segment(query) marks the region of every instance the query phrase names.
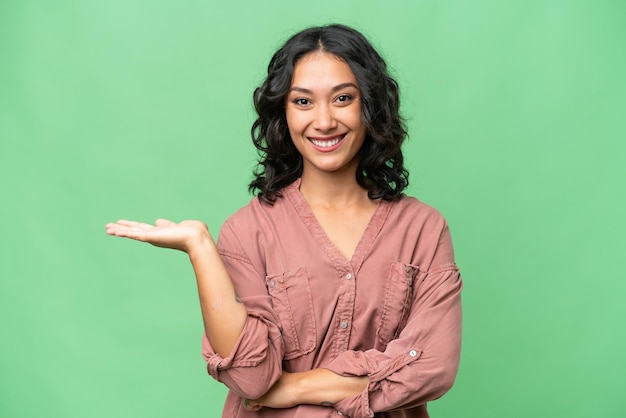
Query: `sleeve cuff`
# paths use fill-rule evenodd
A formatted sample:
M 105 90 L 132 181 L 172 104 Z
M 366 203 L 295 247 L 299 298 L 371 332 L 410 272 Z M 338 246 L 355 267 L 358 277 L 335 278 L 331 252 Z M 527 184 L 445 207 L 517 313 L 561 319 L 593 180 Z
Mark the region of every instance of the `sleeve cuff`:
M 204 333 L 202 337 L 202 352 L 207 365 L 207 370 L 210 375 L 217 380 L 222 381 L 219 376 L 222 371 L 237 367 L 254 367 L 258 365 L 267 358 L 269 341 L 272 339 L 267 326 L 262 318 L 253 315 L 249 315 L 242 331 L 230 354 L 225 358 L 216 353 L 213 349 Z
M 421 357 L 422 351 L 416 348 L 410 348 L 391 358 L 380 352 L 375 350 L 369 350 L 364 352 L 356 351 L 347 351 L 341 354 L 329 364 L 323 367 L 343 376 L 368 376 L 373 384 L 374 383 L 384 379 L 404 366 L 409 364 Z
M 374 417 L 374 413 L 370 406 L 370 396 L 375 393 L 381 390 L 380 381 L 386 378 L 400 369 L 418 359 L 422 353 L 420 349 L 412 348 L 392 358 L 388 358 L 382 353 L 372 350 L 364 352 L 348 351 L 343 353 L 324 368 L 343 376 L 363 376 L 367 375 L 370 379 L 368 386 L 364 391 L 354 396 L 341 401 L 335 404 L 334 408 L 343 415 L 353 418 L 359 418 Z
M 357 395 L 339 402 L 334 405 L 334 409 L 341 415 L 351 418 L 367 418 L 374 417 L 374 413 L 370 407 L 368 395 L 373 385 L 371 382 L 366 389 L 361 393 Z

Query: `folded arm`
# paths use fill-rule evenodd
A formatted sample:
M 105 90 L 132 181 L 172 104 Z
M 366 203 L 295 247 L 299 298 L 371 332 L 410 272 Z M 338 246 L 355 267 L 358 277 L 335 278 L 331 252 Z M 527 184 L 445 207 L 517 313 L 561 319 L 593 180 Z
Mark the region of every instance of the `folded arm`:
M 357 395 L 343 400 L 335 405 L 336 409 L 353 418 L 369 417 L 378 412 L 412 408 L 438 398 L 450 389 L 455 379 L 460 359 L 461 329 L 461 301 L 460 296 L 462 284 L 457 267 L 450 265 L 424 276 L 416 298 L 407 324 L 397 339 L 390 341 L 384 351 L 372 349 L 364 351 L 347 351 L 341 354 L 327 366 L 329 370 L 344 376 L 368 376 L 369 380 L 367 388 Z
M 304 372 L 293 373 L 283 372 L 281 377 L 271 390 L 260 398 L 252 400 L 244 399 L 244 407 L 249 410 L 258 410 L 263 407 L 278 408 L 289 408 L 297 405 L 304 404 L 331 406 L 342 400 L 360 393 L 367 387 L 369 380 L 367 376 L 358 377 L 342 376 L 326 369 L 320 368 Z

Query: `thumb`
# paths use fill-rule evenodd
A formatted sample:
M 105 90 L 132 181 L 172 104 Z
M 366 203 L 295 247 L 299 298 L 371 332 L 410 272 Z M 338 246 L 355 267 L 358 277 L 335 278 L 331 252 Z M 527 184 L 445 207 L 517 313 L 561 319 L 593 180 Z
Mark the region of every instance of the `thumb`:
M 167 219 L 165 219 L 160 218 L 156 220 L 155 225 L 159 227 L 169 227 L 174 226 L 177 224 Z

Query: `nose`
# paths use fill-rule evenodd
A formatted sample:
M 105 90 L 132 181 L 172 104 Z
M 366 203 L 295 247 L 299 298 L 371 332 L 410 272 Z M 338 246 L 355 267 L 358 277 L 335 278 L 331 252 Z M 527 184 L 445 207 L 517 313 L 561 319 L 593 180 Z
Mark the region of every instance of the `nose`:
M 316 106 L 314 116 L 313 127 L 319 131 L 326 132 L 336 128 L 337 122 L 334 116 L 331 106 L 323 104 Z

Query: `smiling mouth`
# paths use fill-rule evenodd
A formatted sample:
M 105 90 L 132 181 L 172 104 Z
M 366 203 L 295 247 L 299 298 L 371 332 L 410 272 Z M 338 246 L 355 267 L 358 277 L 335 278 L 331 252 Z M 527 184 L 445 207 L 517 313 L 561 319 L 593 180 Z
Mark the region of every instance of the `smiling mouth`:
M 346 134 L 342 134 L 331 138 L 319 139 L 321 138 L 314 138 L 308 137 L 309 141 L 315 145 L 316 147 L 325 148 L 329 148 L 336 145 L 344 139 L 345 135 Z

